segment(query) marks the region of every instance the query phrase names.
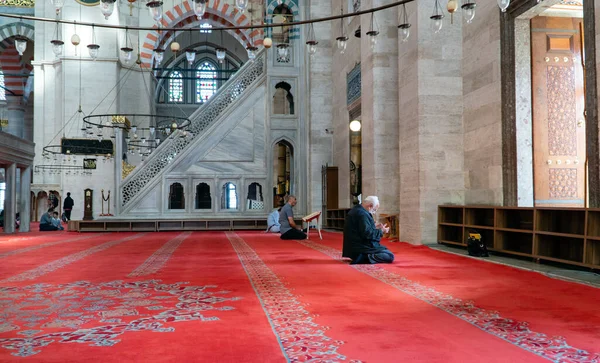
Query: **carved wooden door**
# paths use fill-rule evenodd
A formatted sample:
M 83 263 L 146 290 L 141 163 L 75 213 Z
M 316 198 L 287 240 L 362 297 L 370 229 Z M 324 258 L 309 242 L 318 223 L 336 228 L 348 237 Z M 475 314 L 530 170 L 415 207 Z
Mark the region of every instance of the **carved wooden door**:
M 584 103 L 584 71 L 582 53 L 583 45 L 581 18 L 536 17 L 531 22 L 532 58 L 533 134 L 534 197 L 536 206 L 571 207 L 583 207 L 586 191 L 586 157 Z

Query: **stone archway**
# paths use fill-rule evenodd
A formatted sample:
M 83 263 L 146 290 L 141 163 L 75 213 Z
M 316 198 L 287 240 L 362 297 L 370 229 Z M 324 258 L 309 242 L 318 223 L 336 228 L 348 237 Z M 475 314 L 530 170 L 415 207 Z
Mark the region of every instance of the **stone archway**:
M 246 14 L 242 13 L 236 8 L 224 2 L 215 1 L 210 3 L 203 18 L 208 22 L 224 26 L 250 26 L 250 20 Z M 159 31 L 155 25 L 157 29 L 148 33 L 140 53 L 140 56 L 144 67 L 149 68 L 152 66 L 153 58 L 153 49 L 157 46 L 165 47 L 175 38 L 175 33 L 170 31 Z M 177 5 L 172 9 L 165 12 L 161 24 L 164 27 L 184 27 L 198 21 L 188 2 L 184 2 L 183 5 Z M 239 30 L 229 31 L 232 36 L 245 46 L 252 44 L 255 46 L 262 44 L 262 30 L 256 29 Z

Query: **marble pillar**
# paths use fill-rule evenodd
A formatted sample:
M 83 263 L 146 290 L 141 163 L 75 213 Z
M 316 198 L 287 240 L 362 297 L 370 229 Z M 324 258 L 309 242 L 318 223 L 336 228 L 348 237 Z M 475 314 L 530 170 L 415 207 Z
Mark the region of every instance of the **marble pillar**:
M 31 166 L 25 168 L 21 168 L 20 181 L 21 181 L 20 186 L 20 232 L 30 232 L 31 200 L 31 174 L 32 170 Z
M 17 199 L 17 184 L 16 175 L 17 171 L 16 164 L 14 163 L 9 165 L 6 169 L 5 177 L 6 179 L 5 202 L 4 207 L 4 233 L 14 233 L 15 231 L 16 197 Z
M 4 131 L 20 138 L 24 138 L 24 127 L 25 107 L 21 103 L 22 97 L 7 95 L 6 98 L 7 99 L 6 114 L 8 121 L 8 125 Z
M 372 19 L 370 14 L 361 15 L 361 73 L 362 85 L 361 89 L 362 147 L 362 196 L 377 195 L 381 204 L 379 211 L 386 214 L 397 214 L 399 210 L 397 195 L 399 190 L 398 171 L 398 60 L 398 33 L 397 8 L 395 7 L 375 14 L 373 20 L 373 30 L 379 31 L 376 44 L 372 47 L 372 38 L 366 34 L 371 28 Z M 361 2 L 361 8 L 369 8 L 384 5 L 384 1 L 378 0 Z

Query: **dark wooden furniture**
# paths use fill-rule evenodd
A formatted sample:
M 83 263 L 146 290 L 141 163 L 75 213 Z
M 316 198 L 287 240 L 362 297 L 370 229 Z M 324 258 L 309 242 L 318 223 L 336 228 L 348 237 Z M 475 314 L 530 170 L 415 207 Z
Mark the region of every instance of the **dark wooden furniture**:
M 584 208 L 524 208 L 512 207 L 440 205 L 438 209 L 438 243 L 465 246 L 469 231 L 473 229 L 478 230 L 489 250 L 515 255 L 593 268 L 600 268 L 600 209 Z
M 344 222 L 347 215 L 350 210 L 349 207 L 345 209 L 328 209 L 326 215 L 325 222 L 326 228 L 339 230 L 343 230 L 344 226 Z

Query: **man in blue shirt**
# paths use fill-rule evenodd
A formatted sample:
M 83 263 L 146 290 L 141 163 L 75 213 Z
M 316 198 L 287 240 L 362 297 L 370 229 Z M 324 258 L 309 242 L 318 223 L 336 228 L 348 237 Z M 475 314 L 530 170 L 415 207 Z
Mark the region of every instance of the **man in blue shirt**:
M 301 228 L 296 225 L 294 221 L 293 212 L 292 208 L 296 205 L 297 201 L 295 196 L 291 195 L 288 197 L 288 201 L 281 209 L 279 215 L 279 219 L 281 236 L 280 238 L 284 240 L 297 240 L 306 239 L 307 235 L 303 232 Z
M 279 214 L 281 210 L 281 208 L 277 209 L 276 209 L 270 214 L 269 215 L 267 221 L 268 225 L 267 232 L 274 233 L 279 233 L 280 231 Z
M 343 257 L 348 257 L 352 260 L 352 264 L 363 264 L 392 263 L 395 255 L 379 242 L 384 234 L 390 231 L 387 225 L 375 222 L 372 216 L 377 210 L 379 206 L 379 199 L 375 196 L 369 196 L 363 200 L 361 204 L 357 204 L 348 214 L 345 221 L 343 240 Z
M 58 230 L 58 226 L 57 228 L 53 223 L 53 217 L 54 209 L 50 208 L 47 213 L 43 214 L 40 221 L 39 230 L 42 231 L 54 231 Z

